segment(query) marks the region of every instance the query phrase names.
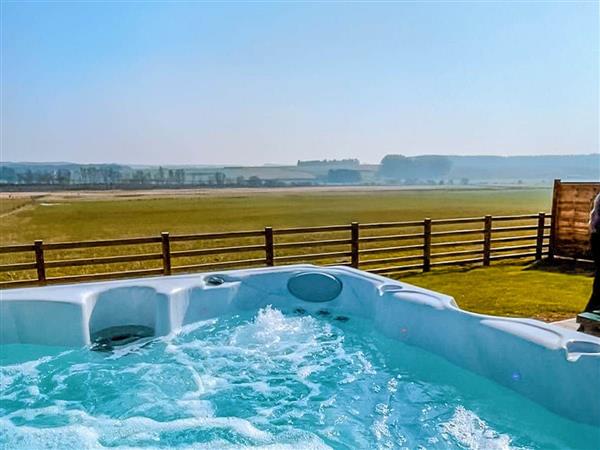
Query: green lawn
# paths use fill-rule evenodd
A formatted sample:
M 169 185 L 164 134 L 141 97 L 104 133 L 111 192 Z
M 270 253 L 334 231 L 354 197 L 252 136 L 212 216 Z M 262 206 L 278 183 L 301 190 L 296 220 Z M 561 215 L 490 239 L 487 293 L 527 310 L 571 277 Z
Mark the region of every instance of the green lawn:
M 486 268 L 475 268 L 468 270 L 452 268 L 434 271 L 424 274 L 399 275 L 394 277 L 403 281 L 453 296 L 462 309 L 478 313 L 514 317 L 531 317 L 549 321 L 555 321 L 573 317 L 585 307 L 591 293 L 592 281 L 591 271 L 582 270 L 577 273 L 567 273 L 559 271 L 551 271 L 546 268 L 538 269 L 523 265 L 507 264 Z

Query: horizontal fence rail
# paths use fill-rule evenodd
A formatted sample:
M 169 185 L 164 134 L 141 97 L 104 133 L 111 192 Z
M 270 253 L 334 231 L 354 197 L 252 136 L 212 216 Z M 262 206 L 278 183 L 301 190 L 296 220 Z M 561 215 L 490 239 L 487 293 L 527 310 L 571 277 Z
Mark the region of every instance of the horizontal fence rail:
M 338 225 L 255 230 L 175 235 L 164 232 L 158 236 L 89 241 L 48 243 L 38 240 L 31 244 L 0 246 L 0 288 L 158 275 L 220 269 L 268 266 L 304 262 L 316 262 L 326 265 L 346 265 L 382 274 L 419 270 L 427 273 L 432 267 L 472 264 L 490 265 L 493 261 L 523 258 L 539 260 L 548 255 L 552 216 L 542 212 L 538 214 L 435 219 L 411 221 Z M 105 253 L 112 248 L 120 250 L 123 254 Z M 98 266 L 108 266 L 107 270 L 98 271 Z M 228 255 L 234 255 L 234 259 L 222 259 Z M 101 253 L 88 256 L 86 252 Z M 62 258 L 56 258 L 57 251 L 61 254 Z M 136 254 L 132 246 L 140 251 Z

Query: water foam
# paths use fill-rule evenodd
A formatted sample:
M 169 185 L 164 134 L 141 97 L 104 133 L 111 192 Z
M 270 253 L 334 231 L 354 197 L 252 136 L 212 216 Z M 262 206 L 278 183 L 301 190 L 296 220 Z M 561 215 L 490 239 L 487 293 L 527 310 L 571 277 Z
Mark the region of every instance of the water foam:
M 490 427 L 480 418 L 473 412 L 468 410 L 461 406 L 458 406 L 450 420 L 442 424 L 443 435 L 446 439 L 453 440 L 466 448 L 473 450 L 500 450 L 523 449 L 523 447 L 519 447 L 511 446 L 511 438 L 505 434 L 500 434 Z
M 526 448 L 533 441 L 524 434 L 514 443 L 515 430 L 498 430 L 496 424 L 503 422 L 479 404 L 478 409 L 466 408 L 464 395 L 454 387 L 423 379 L 423 375 L 454 370 L 417 350 L 376 334 L 369 323 L 353 318 L 346 322 L 335 322 L 329 316 L 317 317 L 284 312 L 267 306 L 254 315 L 226 317 L 195 323 L 165 337 L 135 343 L 110 353 L 73 350 L 1 367 L 0 447 L 19 449 L 58 448 L 201 448 L 212 449 L 245 448 L 286 449 L 361 448 L 499 449 Z

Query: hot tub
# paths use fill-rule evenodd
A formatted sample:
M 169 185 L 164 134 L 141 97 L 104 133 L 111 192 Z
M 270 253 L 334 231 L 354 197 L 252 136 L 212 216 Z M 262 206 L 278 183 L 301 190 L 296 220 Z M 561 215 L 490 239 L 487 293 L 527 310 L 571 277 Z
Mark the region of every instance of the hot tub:
M 596 448 L 600 439 L 600 339 L 533 320 L 492 317 L 461 311 L 451 297 L 348 267 L 295 266 L 9 290 L 1 292 L 0 307 L 1 380 L 0 445 L 9 448 L 233 448 L 248 447 L 281 448 Z

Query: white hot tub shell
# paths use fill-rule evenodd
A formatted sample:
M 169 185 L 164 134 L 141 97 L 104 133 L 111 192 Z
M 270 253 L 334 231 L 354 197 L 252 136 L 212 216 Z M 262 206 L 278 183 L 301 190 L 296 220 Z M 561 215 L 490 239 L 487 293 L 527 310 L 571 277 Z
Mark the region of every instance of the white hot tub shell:
M 325 305 L 338 313 L 368 318 L 379 331 L 387 336 L 436 354 L 461 367 L 482 375 L 514 390 L 558 414 L 575 421 L 600 426 L 600 339 L 530 319 L 501 318 L 462 311 L 451 297 L 348 267 L 320 267 L 308 265 L 291 266 L 174 276 L 28 288 L 0 291 L 0 344 L 32 344 L 56 346 L 89 346 L 95 334 L 112 327 L 136 325 L 151 328 L 156 336 L 168 334 L 187 324 L 226 314 L 257 309 L 270 305 L 277 308 L 300 307 L 314 313 Z

